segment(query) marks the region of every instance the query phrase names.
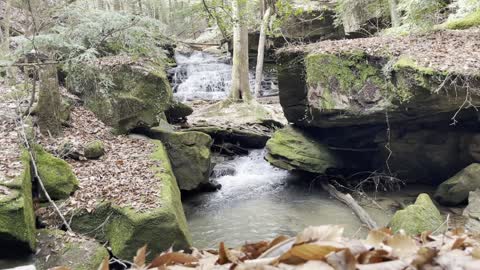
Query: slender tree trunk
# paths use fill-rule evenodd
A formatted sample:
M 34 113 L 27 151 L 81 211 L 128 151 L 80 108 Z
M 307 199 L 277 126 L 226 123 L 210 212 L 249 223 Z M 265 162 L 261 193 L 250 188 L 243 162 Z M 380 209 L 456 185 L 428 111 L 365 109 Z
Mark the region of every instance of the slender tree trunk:
M 40 130 L 43 134 L 49 134 L 53 136 L 60 134 L 62 121 L 61 118 L 61 98 L 57 74 L 57 70 L 55 65 L 46 65 L 40 71 L 40 89 L 36 111 L 38 118 L 38 123 Z
M 397 2 L 399 0 L 389 0 L 390 12 L 391 17 L 392 27 L 398 27 L 401 25 L 399 11 L 398 13 Z
M 255 85 L 255 96 L 258 98 L 261 94 L 260 89 L 261 91 L 261 83 L 263 79 L 264 54 L 265 54 L 266 31 L 270 17 L 271 11 L 272 10 L 268 7 L 264 14 L 260 32 L 257 60 L 256 68 Z
M 245 24 L 245 20 L 243 17 L 246 11 L 246 0 L 236 0 L 232 2 L 234 23 L 233 30 L 233 56 L 232 79 L 232 84 L 230 98 L 234 101 L 248 101 L 252 99 L 252 95 L 250 91 L 249 83 L 248 50 L 248 30 Z
M 8 53 L 9 51 L 10 28 L 10 22 L 11 4 L 11 0 L 6 0 L 5 5 L 5 10 L 3 26 L 3 36 L 1 41 L 2 43 L 2 49 L 4 53 Z
M 114 2 L 113 7 L 114 11 L 120 11 L 121 9 L 121 5 L 120 0 L 114 0 Z

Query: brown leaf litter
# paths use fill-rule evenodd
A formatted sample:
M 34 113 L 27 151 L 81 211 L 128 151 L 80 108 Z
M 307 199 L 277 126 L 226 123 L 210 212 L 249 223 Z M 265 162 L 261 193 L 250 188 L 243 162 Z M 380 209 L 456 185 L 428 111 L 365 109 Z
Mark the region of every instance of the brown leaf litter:
M 193 248 L 191 253 L 167 251 L 159 255 L 150 263 L 146 262 L 147 246 L 139 249 L 130 269 L 138 270 L 149 269 L 176 270 L 198 269 L 207 270 L 213 269 L 264 270 L 282 269 L 291 270 L 421 270 L 454 270 L 458 269 L 469 270 L 480 269 L 480 244 L 478 236 L 471 235 L 462 229 L 451 230 L 439 235 L 432 236 L 427 232 L 419 236 L 414 237 L 408 236 L 401 232 L 394 234 L 388 229 L 371 230 L 366 240 L 354 240 L 343 237 L 343 228 L 339 226 L 326 225 L 317 227 L 309 227 L 294 238 L 280 237 L 273 240 L 247 244 L 238 249 L 228 249 L 223 242 L 219 244 L 219 250 L 198 250 Z M 99 269 L 109 270 L 108 261 L 104 261 Z
M 17 133 L 16 112 L 21 93 L 13 88 L 6 86 L 4 82 L 0 82 L 0 183 L 4 183 L 12 181 L 22 173 L 23 166 L 20 160 L 20 140 Z
M 480 29 L 468 29 L 470 30 L 452 31 L 454 30 L 442 31 L 437 31 L 430 33 L 405 36 L 381 36 L 375 37 L 344 40 L 331 40 L 305 45 L 293 45 L 278 51 L 283 52 L 312 53 L 323 53 L 364 52 L 369 55 L 377 56 L 398 57 L 403 56 L 415 60 L 419 66 L 430 68 L 440 71 L 469 75 L 479 75 L 480 65 Z
M 60 137 L 54 138 L 39 135 L 40 142 L 50 152 L 59 152 L 67 144 L 81 152 L 83 146 L 94 140 L 99 140 L 103 142 L 105 149 L 105 155 L 96 160 L 79 159 L 81 160 L 67 159 L 80 183 L 80 188 L 68 199 L 62 205 L 62 212 L 67 213 L 75 209 L 85 209 L 89 212 L 93 211 L 98 202 L 109 201 L 121 207 L 131 207 L 139 211 L 146 211 L 160 206 L 158 198 L 162 183 L 156 178 L 152 167 L 160 165 L 158 161 L 154 161 L 150 157 L 155 149 L 155 144 L 146 138 L 132 137 L 121 135 L 113 135 L 110 129 L 103 123 L 90 111 L 80 106 L 75 106 L 71 113 L 71 126 L 64 129 Z

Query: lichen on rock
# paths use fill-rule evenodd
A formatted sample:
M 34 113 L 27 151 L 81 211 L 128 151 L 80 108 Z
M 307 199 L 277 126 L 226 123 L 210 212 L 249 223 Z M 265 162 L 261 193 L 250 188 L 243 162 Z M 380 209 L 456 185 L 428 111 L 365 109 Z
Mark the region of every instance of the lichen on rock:
M 418 196 L 414 204 L 408 206 L 404 209 L 396 212 L 389 224 L 393 231 L 396 232 L 403 230 L 410 235 L 416 235 L 428 231 L 434 231 L 440 228 L 443 222 L 442 216 L 430 198 L 428 194 L 423 193 Z

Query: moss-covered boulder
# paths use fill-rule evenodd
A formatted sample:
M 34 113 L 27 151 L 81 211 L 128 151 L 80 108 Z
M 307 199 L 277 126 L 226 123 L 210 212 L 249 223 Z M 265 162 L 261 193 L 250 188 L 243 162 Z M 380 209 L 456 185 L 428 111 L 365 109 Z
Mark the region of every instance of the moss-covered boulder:
M 466 202 L 468 198 L 469 192 L 480 188 L 480 163 L 475 163 L 470 165 L 455 175 L 451 178 L 439 185 L 435 193 L 434 197 L 440 204 L 449 205 L 457 205 Z
M 171 161 L 174 173 L 178 182 L 180 189 L 188 191 L 196 189 L 208 183 L 211 170 L 211 154 L 210 147 L 212 146 L 213 140 L 208 134 L 194 131 L 184 132 L 173 132 L 159 127 L 150 129 L 149 136 L 152 138 L 160 140 L 164 143 Z
M 65 161 L 52 155 L 44 150 L 40 145 L 34 145 L 35 153 L 35 157 L 38 169 L 38 172 L 48 193 L 53 200 L 63 199 L 67 198 L 79 187 L 79 183 L 69 164 Z
M 124 133 L 136 128 L 151 127 L 156 125 L 159 119 L 167 109 L 171 108 L 173 93 L 167 78 L 165 70 L 166 66 L 165 61 L 161 59 L 152 60 L 142 59 L 135 60 L 127 57 L 108 57 L 100 59 L 92 68 L 98 72 L 95 74 L 101 78 L 105 78 L 112 83 L 106 86 L 93 78 L 89 85 L 76 85 L 73 80 L 69 81 L 70 88 L 77 88 L 82 87 L 82 89 L 73 89 L 72 92 L 81 92 L 87 106 L 91 110 L 105 123 L 115 128 L 117 132 Z
M 407 234 L 416 235 L 426 231 L 433 231 L 437 229 L 442 225 L 443 221 L 441 214 L 427 194 L 420 194 L 417 198 L 414 204 L 396 212 L 389 224 L 389 225 L 395 233 L 403 229 Z
M 0 251 L 2 255 L 11 255 L 16 256 L 34 251 L 36 246 L 35 235 L 35 218 L 32 199 L 32 180 L 28 158 L 25 153 L 23 157 L 24 170 L 23 174 L 12 182 L 4 183 L 0 181 Z
M 131 208 L 118 206 L 108 202 L 100 203 L 92 213 L 85 210 L 80 210 L 73 216 L 71 225 L 73 230 L 96 238 L 100 240 L 109 242 L 115 255 L 121 258 L 130 260 L 139 248 L 147 243 L 151 258 L 171 247 L 175 249 L 184 249 L 190 247 L 191 239 L 181 201 L 181 195 L 165 148 L 160 141 L 156 141 L 156 150 L 151 157 L 161 164 L 154 168 L 157 180 L 161 182 L 161 189 L 158 197 L 159 207 L 140 211 Z
M 37 253 L 35 255 L 35 265 L 38 270 L 46 270 L 61 266 L 68 267 L 69 269 L 82 270 L 87 270 L 98 269 L 104 258 L 109 258 L 109 254 L 106 248 L 99 243 L 92 239 L 68 236 L 64 231 L 58 230 L 53 230 L 43 229 L 38 231 L 37 241 L 38 241 Z
M 278 130 L 268 142 L 266 147 L 268 152 L 265 159 L 270 162 L 274 166 L 288 170 L 298 170 L 315 173 L 325 173 L 326 170 L 330 168 L 338 168 L 342 166 L 338 157 L 327 147 L 306 132 L 292 126 L 291 126 Z
M 95 140 L 88 143 L 84 146 L 84 156 L 88 159 L 97 159 L 104 155 L 105 154 L 105 150 L 103 142 L 98 140 Z

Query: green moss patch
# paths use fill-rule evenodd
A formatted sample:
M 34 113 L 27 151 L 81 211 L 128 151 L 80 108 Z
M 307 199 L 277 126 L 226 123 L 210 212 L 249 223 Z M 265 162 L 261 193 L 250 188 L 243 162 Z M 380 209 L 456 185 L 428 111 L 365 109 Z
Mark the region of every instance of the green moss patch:
M 316 173 L 325 173 L 326 169 L 334 167 L 337 168 L 341 166 L 339 159 L 325 146 L 308 135 L 298 128 L 288 127 L 275 132 L 273 136 L 267 143 L 267 148 L 268 152 L 266 159 L 273 165 L 288 170 L 298 170 Z
M 362 52 L 346 52 L 341 54 L 315 53 L 307 55 L 305 59 L 306 71 L 306 82 L 310 89 L 310 93 L 311 98 L 318 98 L 320 103 L 315 106 L 323 110 L 341 109 L 351 106 L 350 101 L 353 95 L 359 100 L 358 104 L 361 104 L 357 111 L 361 111 L 369 108 L 373 104 L 382 99 L 389 99 L 392 94 L 395 94 L 393 86 L 382 73 L 381 64 L 375 61 L 381 61 L 370 59 Z
M 480 26 L 480 9 L 476 11 L 464 17 L 464 18 L 452 20 L 446 23 L 446 28 L 449 29 L 467 29 L 473 27 Z
M 32 179 L 30 171 L 30 166 L 28 157 L 24 152 L 22 159 L 24 167 L 24 171 L 21 176 L 17 179 L 13 185 L 8 186 L 0 186 L 0 243 L 0 251 L 4 254 L 18 255 L 22 253 L 27 253 L 35 250 L 36 243 L 35 238 L 35 218 L 32 199 Z
M 55 200 L 68 198 L 78 187 L 79 183 L 69 164 L 65 161 L 54 156 L 48 153 L 39 145 L 34 146 L 36 160 L 39 174 L 45 187 L 51 198 Z
M 97 159 L 104 155 L 105 151 L 103 142 L 99 141 L 100 140 L 96 140 L 88 143 L 84 148 L 84 154 L 86 158 L 91 159 Z

